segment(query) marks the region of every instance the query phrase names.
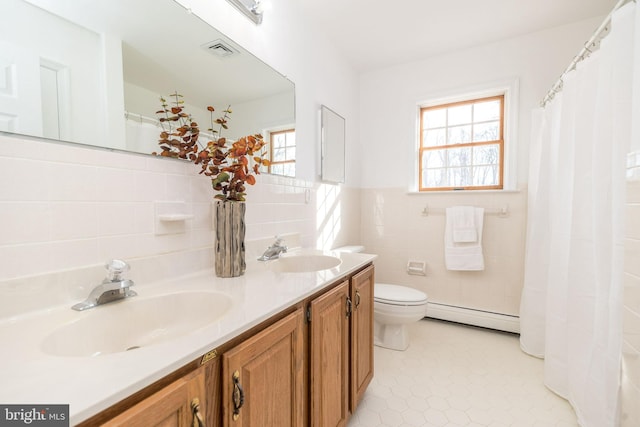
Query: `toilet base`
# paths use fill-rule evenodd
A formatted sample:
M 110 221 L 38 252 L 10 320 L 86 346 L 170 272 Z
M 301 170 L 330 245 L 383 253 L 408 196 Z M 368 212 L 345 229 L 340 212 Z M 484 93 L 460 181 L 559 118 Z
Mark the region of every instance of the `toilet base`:
M 383 324 L 374 320 L 374 345 L 385 348 L 399 351 L 403 351 L 407 349 L 409 345 L 409 339 L 406 324 Z

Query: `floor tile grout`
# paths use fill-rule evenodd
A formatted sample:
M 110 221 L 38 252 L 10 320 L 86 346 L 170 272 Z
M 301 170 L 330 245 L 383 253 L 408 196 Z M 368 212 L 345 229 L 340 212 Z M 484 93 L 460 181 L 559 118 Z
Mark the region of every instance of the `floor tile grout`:
M 469 426 L 562 427 L 577 426 L 575 413 L 568 403 L 543 385 L 543 361 L 520 351 L 518 335 L 430 319 L 425 319 L 410 326 L 411 344 L 404 352 L 375 347 L 375 372 L 374 377 L 358 408 L 349 422 L 348 427 L 446 427 Z

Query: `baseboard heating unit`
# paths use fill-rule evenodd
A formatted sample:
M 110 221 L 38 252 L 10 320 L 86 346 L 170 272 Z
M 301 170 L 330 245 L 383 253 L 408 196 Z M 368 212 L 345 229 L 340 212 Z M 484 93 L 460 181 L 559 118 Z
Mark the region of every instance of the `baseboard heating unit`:
M 519 316 L 496 313 L 474 309 L 443 304 L 429 302 L 427 308 L 427 313 L 426 317 L 443 320 L 498 330 L 514 333 L 520 333 Z

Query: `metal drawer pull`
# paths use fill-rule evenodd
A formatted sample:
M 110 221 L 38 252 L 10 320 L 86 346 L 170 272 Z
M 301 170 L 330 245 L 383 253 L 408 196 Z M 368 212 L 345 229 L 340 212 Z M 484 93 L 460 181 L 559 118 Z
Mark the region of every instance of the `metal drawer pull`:
M 193 417 L 192 427 L 205 427 L 205 423 L 201 413 L 200 412 L 200 403 L 198 398 L 194 398 L 191 402 L 191 406 Z
M 361 302 L 361 298 L 360 294 L 358 290 L 356 290 L 355 297 L 355 308 L 357 309 L 359 306 Z
M 238 419 L 240 410 L 244 403 L 244 392 L 239 382 L 239 372 L 235 371 L 232 376 L 234 384 L 232 397 L 234 409 L 233 414 L 233 419 L 234 421 Z

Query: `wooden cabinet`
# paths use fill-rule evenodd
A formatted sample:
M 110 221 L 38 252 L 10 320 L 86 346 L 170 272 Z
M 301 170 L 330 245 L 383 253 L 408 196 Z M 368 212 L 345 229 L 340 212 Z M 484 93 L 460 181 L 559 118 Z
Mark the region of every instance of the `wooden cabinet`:
M 303 311 L 301 308 L 283 319 L 270 326 L 223 354 L 222 397 L 223 426 L 246 427 L 271 427 L 304 426 L 303 412 L 304 386 L 303 380 L 304 348 L 303 332 L 304 322 Z
M 353 309 L 351 317 L 351 349 L 350 368 L 351 372 L 350 401 L 350 409 L 353 414 L 373 376 L 374 370 L 373 350 L 374 352 L 373 339 L 374 293 L 374 268 L 371 266 L 352 277 L 350 290 L 353 303 Z
M 311 398 L 310 413 L 312 427 L 345 426 L 348 418 L 349 368 L 349 314 L 351 310 L 349 295 L 349 282 L 345 281 L 314 300 L 310 304 L 310 387 Z
M 350 414 L 354 412 L 373 376 L 373 312 L 374 268 L 370 266 L 314 300 L 310 304 L 310 328 L 311 332 L 310 359 L 311 426 L 324 427 L 345 426 Z
M 162 427 L 181 427 L 204 426 L 205 416 L 204 412 L 205 402 L 205 394 L 204 390 L 205 376 L 203 369 L 199 369 L 174 382 L 128 409 L 103 425 L 111 427 L 121 426 L 132 427 L 149 427 L 153 426 Z
M 101 425 L 114 426 L 162 426 L 253 427 L 345 427 L 349 417 L 355 410 L 373 376 L 373 314 L 374 268 L 370 265 L 343 281 L 334 283 L 259 324 L 164 378 L 82 423 L 83 426 Z

